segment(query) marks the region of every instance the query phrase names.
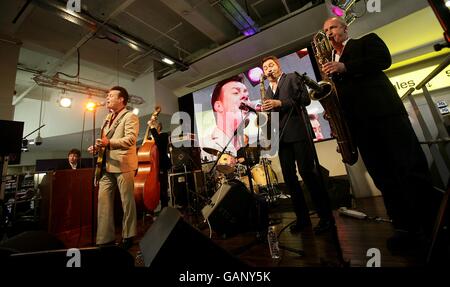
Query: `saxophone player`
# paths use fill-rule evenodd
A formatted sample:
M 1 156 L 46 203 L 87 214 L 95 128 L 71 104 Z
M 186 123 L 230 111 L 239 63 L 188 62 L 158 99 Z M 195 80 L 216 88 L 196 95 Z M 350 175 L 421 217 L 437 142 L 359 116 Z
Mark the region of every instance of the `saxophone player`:
M 333 49 L 334 59 L 321 67 L 324 73 L 331 74 L 341 103 L 350 132 L 358 147 L 363 160 L 378 189 L 382 192 L 386 208 L 396 230 L 393 236 L 389 238 L 387 244 L 392 253 L 407 253 L 423 244 L 424 234 L 430 233 L 435 216 L 433 210 L 438 210 L 433 204 L 431 197 L 433 193 L 431 182 L 431 178 L 426 159 L 408 117 L 407 111 L 395 89 L 383 71 L 391 65 L 391 56 L 386 44 L 376 34 L 371 33 L 359 39 L 350 39 L 348 35 L 348 28 L 345 22 L 339 18 L 335 17 L 326 20 L 323 25 L 323 30 L 327 35 Z
M 302 189 L 299 183 L 296 170 L 296 163 L 300 174 L 310 193 L 320 219 L 319 224 L 313 229 L 317 235 L 330 229 L 334 224 L 329 198 L 324 186 L 320 183 L 320 178 L 315 171 L 312 147 L 308 143 L 308 137 L 313 136 L 308 133 L 307 125 L 311 123 L 305 123 L 302 116 L 297 113 L 295 106 L 302 105 L 307 106 L 311 103 L 306 87 L 294 73 L 287 74 L 283 73 L 278 59 L 272 55 L 262 60 L 262 68 L 269 82 L 269 86 L 266 92 L 266 98 L 263 103 L 263 110 L 279 112 L 279 156 L 282 172 L 286 185 L 291 196 L 294 209 L 297 219 L 296 224 L 292 225 L 290 229 L 293 234 L 311 226 L 309 212 Z

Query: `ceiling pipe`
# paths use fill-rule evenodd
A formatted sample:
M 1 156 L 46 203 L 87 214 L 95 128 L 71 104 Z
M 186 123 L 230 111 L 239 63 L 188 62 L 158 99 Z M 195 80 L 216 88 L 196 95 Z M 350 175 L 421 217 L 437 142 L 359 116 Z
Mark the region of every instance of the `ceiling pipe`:
M 154 60 L 156 60 L 162 63 L 162 58 L 170 58 L 175 64 L 176 68 L 183 71 L 189 69 L 188 65 L 172 56 L 167 54 L 155 47 L 132 35 L 131 35 L 124 31 L 107 23 L 102 23 L 101 21 L 90 15 L 85 10 L 79 13 L 70 11 L 63 5 L 56 1 L 34 0 L 33 2 L 39 7 L 52 12 L 58 16 L 77 25 L 87 28 L 92 31 L 103 34 L 105 37 L 114 42 L 126 45 L 134 50 L 144 53 L 150 51 L 156 51 L 150 54 Z M 152 55 L 153 54 L 157 54 L 159 56 Z

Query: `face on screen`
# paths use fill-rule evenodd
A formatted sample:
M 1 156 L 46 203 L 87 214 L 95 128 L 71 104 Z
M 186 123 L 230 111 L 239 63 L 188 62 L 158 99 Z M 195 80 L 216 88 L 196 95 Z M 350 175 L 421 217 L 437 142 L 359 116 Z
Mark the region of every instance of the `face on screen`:
M 239 109 L 242 101 L 249 101 L 249 93 L 247 87 L 242 83 L 233 81 L 227 83 L 222 87 L 220 100 L 215 102 L 214 107 L 218 117 L 220 117 L 228 124 L 234 123 L 232 125 L 238 124 L 242 118 L 242 113 L 243 111 Z

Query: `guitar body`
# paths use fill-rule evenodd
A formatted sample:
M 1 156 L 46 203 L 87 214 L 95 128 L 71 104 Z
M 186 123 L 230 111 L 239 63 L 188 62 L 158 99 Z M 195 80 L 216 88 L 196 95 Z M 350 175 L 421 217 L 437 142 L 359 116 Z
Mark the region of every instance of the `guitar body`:
M 138 149 L 138 157 L 139 165 L 134 180 L 134 195 L 136 203 L 136 206 L 139 211 L 146 210 L 154 211 L 159 204 L 160 198 L 159 166 L 159 154 L 155 142 L 147 141 Z
M 99 181 L 102 175 L 103 162 L 105 154 L 105 148 L 101 148 L 98 152 L 98 155 L 96 163 L 95 171 L 94 186 L 98 186 Z

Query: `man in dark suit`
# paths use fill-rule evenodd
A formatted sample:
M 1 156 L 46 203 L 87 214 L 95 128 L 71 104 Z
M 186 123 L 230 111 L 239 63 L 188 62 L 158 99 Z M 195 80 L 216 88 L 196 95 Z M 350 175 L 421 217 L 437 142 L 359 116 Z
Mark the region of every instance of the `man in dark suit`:
M 388 247 L 392 250 L 396 250 L 417 244 L 416 240 L 425 232 L 430 232 L 434 218 L 431 179 L 426 159 L 408 117 L 407 111 L 395 89 L 383 71 L 391 65 L 391 57 L 388 49 L 384 42 L 374 33 L 369 34 L 359 39 L 349 39 L 347 25 L 340 19 L 335 17 L 325 20 L 323 28 L 334 49 L 334 60 L 322 65 L 322 71 L 331 76 L 336 86 L 340 101 L 353 138 L 355 140 L 368 171 L 375 183 L 382 193 L 388 214 L 393 222 L 396 232 L 388 241 Z
M 308 138 L 313 136 L 308 132 L 307 125 L 311 124 L 304 121 L 300 113 L 299 105 L 306 106 L 310 104 L 310 99 L 306 88 L 297 75 L 293 73 L 287 74 L 283 73 L 278 59 L 272 55 L 262 60 L 262 66 L 264 73 L 267 77 L 270 85 L 265 93 L 267 98 L 263 104 L 263 110 L 279 112 L 279 137 L 279 157 L 283 176 L 287 187 L 290 193 L 297 218 L 296 224 L 291 226 L 291 232 L 298 232 L 311 225 L 308 208 L 296 172 L 296 163 L 301 176 L 310 193 L 320 219 L 319 223 L 314 229 L 317 234 L 327 230 L 334 224 L 330 203 L 325 187 L 320 178 L 315 165 L 312 148 L 308 142 Z
M 153 115 L 151 119 L 148 123 L 152 137 L 154 138 L 156 145 L 158 149 L 159 157 L 159 170 L 160 190 L 160 194 L 161 210 L 168 206 L 169 199 L 168 194 L 168 171 L 171 167 L 171 163 L 168 154 L 169 137 L 168 133 L 162 133 L 162 125 L 159 121 L 158 123 Z

